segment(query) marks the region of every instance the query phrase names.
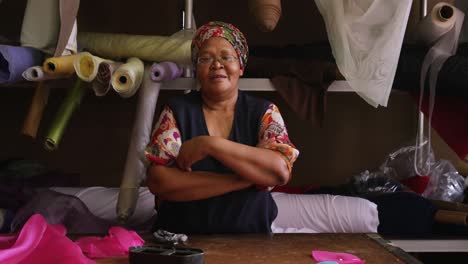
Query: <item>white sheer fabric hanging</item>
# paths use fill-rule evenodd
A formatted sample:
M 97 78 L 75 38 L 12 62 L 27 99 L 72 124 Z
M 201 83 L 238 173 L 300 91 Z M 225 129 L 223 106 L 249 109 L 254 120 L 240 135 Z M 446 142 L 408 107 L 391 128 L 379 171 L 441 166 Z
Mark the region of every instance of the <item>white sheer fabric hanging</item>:
M 386 107 L 390 93 L 397 66 L 406 27 L 411 8 L 412 0 L 314 0 L 324 19 L 330 44 L 338 67 L 352 88 L 367 102 L 376 108 L 379 104 Z

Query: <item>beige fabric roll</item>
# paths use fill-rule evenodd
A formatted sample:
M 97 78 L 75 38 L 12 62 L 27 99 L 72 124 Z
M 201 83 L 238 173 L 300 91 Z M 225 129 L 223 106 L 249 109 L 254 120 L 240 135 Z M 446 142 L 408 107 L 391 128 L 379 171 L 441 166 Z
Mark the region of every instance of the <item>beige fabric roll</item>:
M 23 21 L 20 39 L 21 45 L 24 46 L 40 49 L 46 53 L 53 55 L 55 51 L 59 33 L 60 25 L 59 0 L 28 0 L 24 16 Z
M 142 82 L 144 73 L 144 65 L 142 61 L 137 58 L 133 57 L 128 59 L 126 63 L 122 65 L 116 70 L 112 76 L 111 82 L 114 89 L 121 97 L 126 98 L 133 96 L 139 88 Z
M 98 72 L 99 65 L 103 62 L 107 62 L 111 63 L 114 61 L 104 59 L 99 57 L 95 56 L 88 52 L 81 52 L 76 55 L 73 64 L 74 68 L 79 78 L 80 78 L 84 81 L 89 82 L 93 81 L 96 76 Z
M 248 5 L 250 15 L 254 18 L 256 24 L 259 29 L 264 32 L 270 32 L 274 30 L 281 16 L 282 11 L 281 4 L 281 0 L 249 0 Z
M 163 36 L 150 36 L 136 35 L 118 34 L 98 33 L 82 32 L 78 33 L 78 41 L 79 45 L 93 54 L 110 59 L 119 60 L 124 58 L 135 57 L 139 58 L 143 60 L 160 62 L 163 61 L 172 61 L 180 64 L 187 65 L 191 64 L 190 58 L 191 52 L 190 46 L 194 31 L 190 29 L 186 29 L 178 32 L 169 37 Z

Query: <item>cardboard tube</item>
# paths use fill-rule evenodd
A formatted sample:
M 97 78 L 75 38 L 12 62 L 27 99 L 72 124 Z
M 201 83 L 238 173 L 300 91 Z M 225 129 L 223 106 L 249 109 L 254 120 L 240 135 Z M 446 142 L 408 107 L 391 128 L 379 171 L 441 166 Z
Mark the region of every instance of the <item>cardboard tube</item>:
M 435 215 L 435 221 L 441 223 L 445 223 L 463 225 L 468 225 L 468 213 L 466 212 L 451 211 L 445 210 L 438 210 Z
M 38 82 L 33 98 L 29 111 L 23 125 L 21 132 L 23 134 L 31 137 L 36 138 L 39 125 L 42 118 L 43 112 L 48 100 L 49 88 L 45 87 L 44 82 L 40 81 L 42 82 Z

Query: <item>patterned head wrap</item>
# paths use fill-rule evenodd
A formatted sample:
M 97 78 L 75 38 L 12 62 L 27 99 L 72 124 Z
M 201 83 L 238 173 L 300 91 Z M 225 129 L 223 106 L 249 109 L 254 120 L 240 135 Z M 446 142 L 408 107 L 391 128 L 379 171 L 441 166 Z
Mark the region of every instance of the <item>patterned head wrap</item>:
M 231 24 L 219 21 L 212 21 L 200 27 L 196 32 L 192 40 L 191 49 L 191 56 L 193 64 L 196 65 L 199 50 L 205 41 L 213 37 L 221 37 L 227 40 L 233 47 L 236 52 L 240 62 L 241 69 L 244 69 L 246 65 L 248 56 L 248 48 L 246 39 L 241 31 L 233 25 Z

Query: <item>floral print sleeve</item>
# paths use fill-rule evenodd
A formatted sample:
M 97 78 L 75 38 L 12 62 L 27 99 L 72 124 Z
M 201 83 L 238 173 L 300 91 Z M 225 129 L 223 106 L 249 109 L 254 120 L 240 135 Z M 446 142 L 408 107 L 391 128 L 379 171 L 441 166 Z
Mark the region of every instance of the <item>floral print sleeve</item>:
M 299 154 L 299 152 L 290 140 L 282 117 L 276 105 L 270 103 L 270 105 L 265 113 L 262 118 L 260 126 L 259 139 L 258 147 L 264 148 L 276 151 L 281 154 L 287 165 L 290 172 L 291 172 L 293 164 L 297 158 Z
M 158 121 L 155 126 L 150 141 L 145 150 L 145 155 L 147 162 L 162 165 L 168 166 L 172 165 L 175 161 L 180 149 L 181 145 L 182 145 L 180 136 L 180 132 L 177 126 L 172 110 L 167 106 L 165 106 L 162 111 Z

